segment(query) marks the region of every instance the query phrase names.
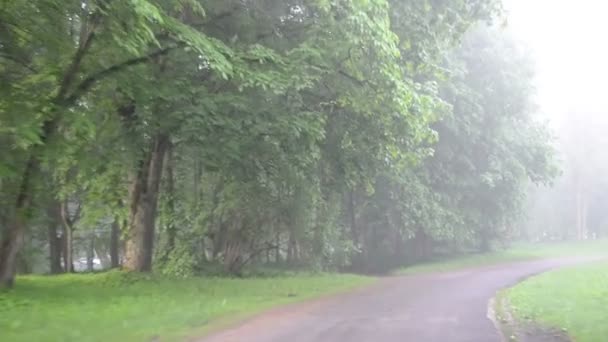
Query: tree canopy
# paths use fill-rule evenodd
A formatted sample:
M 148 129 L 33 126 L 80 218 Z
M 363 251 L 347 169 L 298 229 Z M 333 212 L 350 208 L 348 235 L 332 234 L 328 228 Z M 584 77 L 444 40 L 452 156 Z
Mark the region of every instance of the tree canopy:
M 530 183 L 548 183 L 555 174 L 550 136 L 533 118 L 530 62 L 524 51 L 495 25 L 501 18 L 500 2 L 492 0 L 280 0 L 148 0 L 126 1 L 96 0 L 13 0 L 0 3 L 0 194 L 1 205 L 0 285 L 11 286 L 16 271 L 27 273 L 44 254 L 51 272 L 73 271 L 73 255 L 97 256 L 109 266 L 182 275 L 213 269 L 239 275 L 246 266 L 257 263 L 376 272 L 400 264 L 416 262 L 448 250 L 486 249 L 517 234 L 517 224 Z

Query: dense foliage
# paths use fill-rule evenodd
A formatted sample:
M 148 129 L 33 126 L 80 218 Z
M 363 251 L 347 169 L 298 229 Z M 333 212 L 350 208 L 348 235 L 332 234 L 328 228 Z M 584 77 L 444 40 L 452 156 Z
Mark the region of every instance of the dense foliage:
M 0 155 L 1 210 L 0 283 L 10 286 L 16 270 L 27 272 L 40 268 L 40 255 L 48 256 L 51 273 L 72 271 L 82 257 L 90 270 L 98 259 L 104 266 L 185 275 L 210 268 L 238 274 L 250 263 L 374 271 L 427 258 L 438 252 L 490 247 L 493 241 L 505 241 L 514 234 L 529 182 L 544 183 L 554 174 L 548 137 L 530 116 L 531 75 L 525 53 L 491 22 L 501 14 L 500 4 L 492 0 L 334 0 L 210 0 L 149 0 L 127 1 L 95 0 L 17 0 L 0 3 Z

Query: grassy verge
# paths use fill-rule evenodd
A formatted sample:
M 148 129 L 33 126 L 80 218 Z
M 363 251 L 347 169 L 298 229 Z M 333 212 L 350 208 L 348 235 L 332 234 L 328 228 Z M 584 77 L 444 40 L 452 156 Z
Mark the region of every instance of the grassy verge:
M 537 259 L 552 258 L 568 256 L 595 256 L 608 255 L 608 240 L 597 240 L 593 241 L 576 242 L 558 243 L 549 243 L 537 244 L 527 243 L 517 244 L 506 250 L 483 254 L 473 254 L 451 258 L 448 260 L 439 260 L 434 262 L 424 263 L 397 270 L 396 274 L 406 275 L 411 274 L 448 271 L 472 267 L 489 266 L 503 263 L 525 261 Z
M 301 275 L 285 277 L 242 279 L 209 278 L 176 279 L 137 276 L 114 272 L 104 274 L 84 275 L 70 275 L 53 277 L 35 276 L 19 278 L 17 287 L 9 292 L 0 293 L 0 340 L 13 342 L 28 341 L 149 341 L 155 338 L 162 341 L 174 341 L 194 333 L 200 333 L 211 327 L 217 322 L 226 322 L 226 317 L 243 317 L 279 305 L 347 290 L 373 282 L 373 278 L 350 275 Z
M 577 342 L 590 342 L 605 341 L 608 336 L 608 285 L 608 261 L 565 269 L 547 273 L 530 279 L 504 292 L 509 301 L 514 314 L 517 319 L 523 322 L 530 320 L 541 325 L 559 329 L 566 332 Z

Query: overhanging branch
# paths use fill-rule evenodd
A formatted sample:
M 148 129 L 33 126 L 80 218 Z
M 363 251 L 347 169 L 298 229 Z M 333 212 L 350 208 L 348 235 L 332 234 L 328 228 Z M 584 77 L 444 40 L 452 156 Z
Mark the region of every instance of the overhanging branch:
M 63 100 L 63 105 L 72 105 L 82 96 L 88 91 L 99 81 L 113 74 L 124 70 L 132 66 L 145 63 L 158 57 L 163 56 L 174 50 L 185 46 L 184 42 L 177 43 L 178 44 L 155 51 L 143 56 L 130 59 L 114 65 L 93 74 L 85 78 L 75 89 L 72 94 Z

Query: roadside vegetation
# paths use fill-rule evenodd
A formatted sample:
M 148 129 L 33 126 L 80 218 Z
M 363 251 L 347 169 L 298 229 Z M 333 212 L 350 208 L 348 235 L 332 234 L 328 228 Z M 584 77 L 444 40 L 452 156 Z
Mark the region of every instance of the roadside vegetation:
M 604 261 L 592 264 L 568 268 L 551 272 L 534 277 L 506 291 L 501 296 L 507 300 L 510 310 L 517 322 L 524 324 L 529 322 L 562 332 L 578 342 L 593 342 L 604 341 L 608 335 L 608 309 L 608 261 Z
M 54 276 L 28 276 L 19 278 L 19 286 L 9 292 L 0 293 L 0 340 L 15 342 L 44 341 L 86 342 L 99 341 L 150 341 L 156 339 L 162 341 L 180 341 L 189 336 L 203 334 L 213 328 L 234 322 L 250 315 L 278 305 L 294 302 L 356 288 L 374 282 L 373 278 L 351 275 L 337 275 L 285 274 L 264 278 L 237 279 L 208 277 L 204 278 L 178 279 L 169 277 L 131 274 L 113 271 L 104 273 Z

